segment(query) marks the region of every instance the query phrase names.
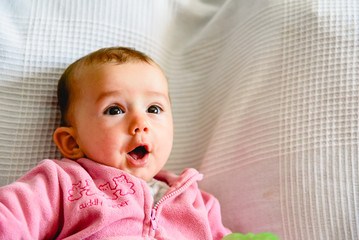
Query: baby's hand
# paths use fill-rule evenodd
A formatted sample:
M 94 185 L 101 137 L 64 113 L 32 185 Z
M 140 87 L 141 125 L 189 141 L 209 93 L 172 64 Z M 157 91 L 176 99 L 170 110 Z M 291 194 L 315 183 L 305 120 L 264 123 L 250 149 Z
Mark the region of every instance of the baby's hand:
M 281 240 L 275 234 L 269 233 L 261 233 L 256 235 L 252 233 L 245 234 L 245 235 L 238 233 L 233 233 L 224 237 L 222 240 Z

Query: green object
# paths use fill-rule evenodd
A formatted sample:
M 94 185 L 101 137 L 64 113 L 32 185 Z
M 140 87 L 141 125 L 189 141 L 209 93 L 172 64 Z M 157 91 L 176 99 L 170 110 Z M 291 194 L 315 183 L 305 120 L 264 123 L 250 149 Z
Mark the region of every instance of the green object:
M 233 233 L 224 237 L 222 240 L 279 240 L 281 239 L 274 234 L 270 233 L 261 233 L 256 235 L 252 233 L 243 234 L 237 233 Z

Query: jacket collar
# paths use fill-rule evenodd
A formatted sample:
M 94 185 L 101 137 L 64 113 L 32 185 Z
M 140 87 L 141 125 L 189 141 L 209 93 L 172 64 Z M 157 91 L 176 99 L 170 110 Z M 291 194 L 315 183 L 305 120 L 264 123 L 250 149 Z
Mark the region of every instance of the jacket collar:
M 183 171 L 180 175 L 177 175 L 169 171 L 165 170 L 161 170 L 155 177 L 155 179 L 161 181 L 165 182 L 172 188 L 179 188 L 184 185 L 184 184 L 190 180 L 200 181 L 203 177 L 203 175 L 199 173 L 196 169 L 190 168 L 188 168 Z

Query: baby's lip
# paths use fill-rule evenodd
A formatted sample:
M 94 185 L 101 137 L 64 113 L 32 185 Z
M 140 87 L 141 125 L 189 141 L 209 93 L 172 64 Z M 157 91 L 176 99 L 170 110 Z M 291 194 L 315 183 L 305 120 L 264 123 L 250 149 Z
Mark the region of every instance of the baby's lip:
M 136 168 L 145 167 L 147 164 L 149 160 L 149 154 L 151 151 L 149 146 L 145 144 L 138 144 L 134 149 L 127 153 L 127 161 L 129 165 Z
M 149 152 L 149 148 L 148 145 L 144 144 L 139 144 L 141 145 L 136 146 L 134 149 L 129 152 L 128 151 L 128 156 L 129 155 L 135 160 L 140 160 L 144 158 Z

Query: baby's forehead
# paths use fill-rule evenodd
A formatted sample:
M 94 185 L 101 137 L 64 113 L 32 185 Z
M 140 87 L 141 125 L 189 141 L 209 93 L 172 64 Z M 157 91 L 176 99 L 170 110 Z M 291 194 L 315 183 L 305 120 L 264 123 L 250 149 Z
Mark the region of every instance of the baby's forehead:
M 102 62 L 94 62 L 82 64 L 78 66 L 74 72 L 74 79 L 76 80 L 81 79 L 81 76 L 89 72 L 98 71 L 104 71 L 110 67 L 116 67 L 130 64 L 135 67 L 138 66 L 139 70 L 144 65 L 150 66 L 159 70 L 167 80 L 167 78 L 164 73 L 164 72 L 160 66 L 156 63 L 152 61 L 152 62 L 139 61 L 139 60 L 135 61 L 135 60 L 130 61 L 121 63 L 117 62 L 114 60 L 110 61 Z
M 94 62 L 87 64 L 83 64 L 76 69 L 73 73 L 71 87 L 71 91 L 79 91 L 84 85 L 95 83 L 98 79 L 99 81 L 103 78 L 92 77 L 97 74 L 101 75 L 106 75 L 108 70 L 110 73 L 112 67 L 114 68 L 125 65 L 131 65 L 132 68 L 138 68 L 139 72 L 143 67 L 144 65 L 152 67 L 158 70 L 163 77 L 164 80 L 163 83 L 165 86 L 167 94 L 169 94 L 168 87 L 168 80 L 160 66 L 156 62 L 134 61 L 130 61 L 123 63 L 119 63 L 115 61 L 109 61 L 105 62 Z M 91 81 L 95 81 L 93 82 L 91 83 Z

